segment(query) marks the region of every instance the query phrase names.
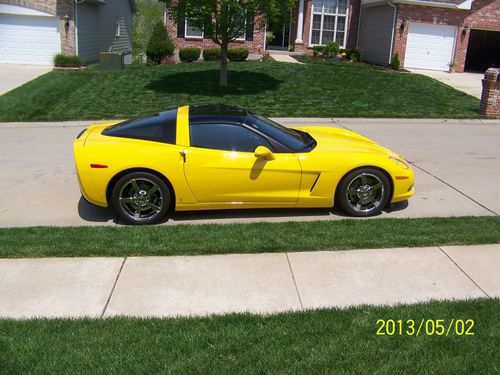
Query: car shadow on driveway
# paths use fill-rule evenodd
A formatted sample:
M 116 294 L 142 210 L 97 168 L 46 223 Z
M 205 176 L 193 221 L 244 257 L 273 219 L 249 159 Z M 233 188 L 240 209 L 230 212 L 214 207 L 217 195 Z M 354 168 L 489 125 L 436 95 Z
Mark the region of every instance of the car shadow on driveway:
M 261 218 L 265 219 L 272 218 L 294 218 L 299 217 L 304 220 L 308 217 L 325 217 L 335 215 L 334 211 L 330 209 L 303 208 L 299 209 L 293 208 L 281 208 L 277 209 L 241 209 L 221 210 L 199 211 L 182 211 L 171 214 L 170 219 L 180 222 L 226 219 L 252 219 Z
M 93 222 L 107 222 L 111 221 L 116 222 L 116 216 L 110 208 L 106 208 L 93 205 L 89 203 L 81 196 L 78 202 L 78 213 L 81 218 L 86 221 Z
M 273 221 L 274 218 L 278 221 L 306 221 L 323 220 L 329 217 L 334 218 L 353 218 L 337 208 L 278 208 L 276 209 L 245 209 L 223 210 L 189 211 L 182 211 L 171 213 L 166 219 L 161 222 L 165 223 L 171 220 L 178 223 L 183 223 L 190 224 L 198 222 L 225 220 L 239 222 L 245 222 L 245 218 L 253 222 L 260 218 L 264 221 Z M 92 205 L 87 202 L 82 196 L 78 203 L 78 214 L 84 220 L 90 222 L 107 222 L 111 221 L 115 223 L 125 225 L 116 216 L 110 208 L 105 208 Z M 408 201 L 405 201 L 393 204 L 384 209 L 383 212 L 389 213 L 406 209 L 408 206 Z

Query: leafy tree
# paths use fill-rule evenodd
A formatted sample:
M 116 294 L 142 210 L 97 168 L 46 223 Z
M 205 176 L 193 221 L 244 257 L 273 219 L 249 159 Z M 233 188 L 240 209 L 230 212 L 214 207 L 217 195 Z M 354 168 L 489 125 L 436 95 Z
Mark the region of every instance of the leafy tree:
M 155 64 L 160 64 L 165 57 L 173 55 L 175 47 L 169 35 L 163 22 L 157 22 L 154 27 L 152 34 L 148 42 L 146 49 L 146 53 L 149 59 Z
M 257 26 L 261 28 L 265 27 L 265 21 L 269 22 L 276 19 L 293 5 L 296 0 L 161 0 L 166 2 L 169 15 L 174 21 L 178 23 L 183 21 L 186 16 L 189 20 L 190 24 L 204 30 L 204 35 L 208 37 L 221 48 L 221 53 L 219 83 L 220 86 L 227 86 L 228 80 L 228 47 L 229 43 L 235 40 L 245 33 L 249 28 L 253 28 L 253 21 L 257 19 L 262 21 Z
M 155 25 L 163 20 L 164 4 L 156 0 L 136 0 L 137 12 L 133 17 L 132 40 L 132 45 L 133 61 L 136 62 L 141 63 L 145 61 L 145 52 L 146 46 L 150 38 Z

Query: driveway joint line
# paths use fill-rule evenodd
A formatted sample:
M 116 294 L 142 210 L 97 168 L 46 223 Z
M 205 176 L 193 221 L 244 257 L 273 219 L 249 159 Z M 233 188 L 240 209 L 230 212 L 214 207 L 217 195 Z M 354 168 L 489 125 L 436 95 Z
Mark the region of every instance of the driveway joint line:
M 460 190 L 456 188 L 442 179 L 438 177 L 414 163 L 415 162 L 409 162 L 411 165 L 417 168 L 427 174 L 433 177 L 446 185 L 462 195 L 472 201 L 486 210 L 497 216 L 500 215 L 494 211 L 490 209 L 473 198 L 469 196 Z
M 123 269 L 125 263 L 127 259 L 127 257 L 124 257 L 122 263 L 115 279 L 114 283 L 103 310 L 100 316 L 100 318 L 103 318 L 105 313 L 107 309 L 115 289 L 119 278 Z
M 486 297 L 491 298 L 493 298 L 481 288 L 465 271 L 455 262 L 451 256 L 449 256 L 447 252 L 443 250 L 439 245 L 438 248 L 454 265 L 471 281 Z
M 288 253 L 285 253 L 285 256 L 287 260 L 288 265 L 291 275 L 292 279 L 296 292 L 300 305 L 302 311 L 304 308 L 301 296 L 300 295 L 298 287 L 295 276 L 294 275 L 290 260 L 289 259 Z

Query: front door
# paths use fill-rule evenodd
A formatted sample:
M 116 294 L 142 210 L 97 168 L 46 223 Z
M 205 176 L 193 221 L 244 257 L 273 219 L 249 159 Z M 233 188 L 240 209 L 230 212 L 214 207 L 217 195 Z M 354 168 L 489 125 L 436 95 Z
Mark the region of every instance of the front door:
M 287 14 L 282 17 L 280 21 L 276 23 L 272 23 L 268 26 L 267 31 L 268 33 L 272 33 L 273 39 L 266 44 L 266 48 L 268 49 L 287 50 L 290 43 L 290 16 L 291 15 Z
M 272 150 L 272 146 L 263 137 L 239 124 L 207 123 L 205 124 L 190 124 L 190 137 L 191 147 L 186 147 L 184 169 L 186 180 L 197 201 L 201 203 L 213 203 L 217 202 L 232 203 L 296 203 L 300 186 L 301 170 L 299 162 L 293 154 L 274 153 L 275 160 L 268 160 L 261 158 L 256 158 L 253 152 L 258 145 L 265 146 Z

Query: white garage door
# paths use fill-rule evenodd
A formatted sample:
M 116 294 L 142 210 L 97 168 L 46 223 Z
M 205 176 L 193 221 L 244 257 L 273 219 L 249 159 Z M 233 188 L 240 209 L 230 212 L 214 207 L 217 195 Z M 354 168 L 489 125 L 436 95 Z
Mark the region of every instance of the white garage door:
M 51 65 L 53 56 L 60 51 L 61 40 L 59 30 L 59 21 L 57 17 L 28 16 L 24 15 L 4 14 L 0 13 L 0 63 Z
M 421 23 L 409 23 L 409 27 L 404 65 L 405 68 L 415 68 L 446 71 L 449 70 L 449 65 L 453 60 L 453 53 L 455 45 L 456 30 L 455 26 L 438 25 Z

